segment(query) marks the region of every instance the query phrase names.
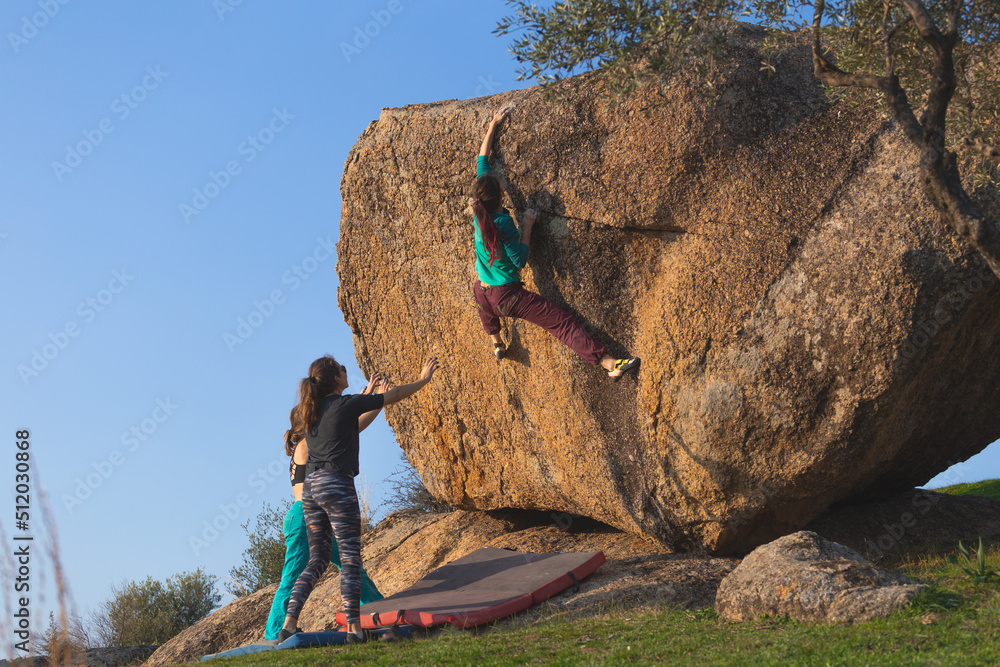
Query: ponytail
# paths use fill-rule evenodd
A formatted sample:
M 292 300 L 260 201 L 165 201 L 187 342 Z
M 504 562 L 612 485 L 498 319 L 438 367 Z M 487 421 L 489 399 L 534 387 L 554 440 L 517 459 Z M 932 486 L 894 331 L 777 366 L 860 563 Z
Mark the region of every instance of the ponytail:
M 297 403 L 290 413 L 290 429 L 285 432 L 285 450 L 287 455 L 291 456 L 294 451 L 294 447 L 315 424 L 318 414 L 318 406 L 320 399 L 333 392 L 336 385 L 336 379 L 340 376 L 342 369 L 332 356 L 327 355 L 315 361 L 310 365 L 308 376 L 299 382 Z
M 485 174 L 476 180 L 473 186 L 472 195 L 474 197 L 473 210 L 484 244 L 489 254 L 489 265 L 490 267 L 499 256 L 501 239 L 492 214 L 500 209 L 503 190 L 497 178 L 490 174 Z
M 284 438 L 285 453 L 289 456 L 293 456 L 296 445 L 303 439 L 304 435 L 301 431 L 297 431 L 292 428 L 285 431 Z M 294 425 L 296 420 L 296 410 L 298 406 L 294 407 L 289 414 L 290 423 Z
M 485 246 L 489 254 L 489 265 L 491 268 L 499 253 L 499 232 L 493 219 L 491 214 L 487 212 L 480 199 L 476 199 L 473 204 L 473 210 Z

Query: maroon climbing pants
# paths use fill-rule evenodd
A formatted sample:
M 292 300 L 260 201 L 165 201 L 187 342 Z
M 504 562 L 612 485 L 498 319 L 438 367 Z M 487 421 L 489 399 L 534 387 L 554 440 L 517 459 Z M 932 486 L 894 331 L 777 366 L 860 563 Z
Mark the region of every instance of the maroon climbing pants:
M 543 328 L 591 364 L 598 365 L 600 361 L 607 353 L 606 347 L 588 335 L 572 316 L 542 297 L 523 288 L 523 284 L 519 282 L 495 287 L 485 286 L 479 281 L 474 281 L 473 289 L 480 318 L 486 333 L 492 335 L 500 332 L 500 317 L 519 318 Z

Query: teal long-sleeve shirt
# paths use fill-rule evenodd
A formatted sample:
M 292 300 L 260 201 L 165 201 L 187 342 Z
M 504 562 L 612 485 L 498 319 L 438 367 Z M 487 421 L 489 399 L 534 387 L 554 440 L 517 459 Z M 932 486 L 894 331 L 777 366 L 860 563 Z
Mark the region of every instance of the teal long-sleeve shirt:
M 475 238 L 476 270 L 480 281 L 486 285 L 497 286 L 519 282 L 519 269 L 525 266 L 530 247 L 520 242 L 520 233 L 514 221 L 505 208 L 493 214 L 493 220 L 499 232 L 501 240 L 501 248 L 492 266 L 490 266 L 489 253 L 484 244 L 478 221 L 475 225 Z M 477 156 L 477 179 L 492 172 L 487 156 Z

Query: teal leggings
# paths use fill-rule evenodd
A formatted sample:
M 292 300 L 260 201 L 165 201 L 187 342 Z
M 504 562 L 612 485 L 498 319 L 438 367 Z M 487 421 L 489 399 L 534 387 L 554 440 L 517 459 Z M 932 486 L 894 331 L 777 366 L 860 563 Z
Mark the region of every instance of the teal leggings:
M 309 549 L 301 500 L 292 504 L 284 519 L 283 530 L 286 545 L 285 560 L 280 583 L 275 595 L 266 626 L 265 640 L 277 639 L 279 633 L 284 624 L 288 600 L 298 577 L 305 568 L 309 558 Z M 362 566 L 361 571 L 361 604 L 384 599 Z M 340 555 L 334 540 L 329 561 L 340 568 Z

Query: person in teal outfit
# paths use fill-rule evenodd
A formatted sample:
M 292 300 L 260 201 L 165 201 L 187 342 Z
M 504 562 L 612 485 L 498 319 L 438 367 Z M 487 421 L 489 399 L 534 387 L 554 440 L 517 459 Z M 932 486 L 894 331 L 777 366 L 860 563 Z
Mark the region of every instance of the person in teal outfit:
M 285 435 L 285 449 L 290 458 L 290 471 L 295 501 L 286 513 L 283 523 L 283 533 L 285 540 L 285 559 L 280 583 L 274 598 L 265 629 L 265 641 L 276 641 L 284 623 L 288 601 L 298 576 L 304 571 L 309 559 L 309 548 L 302 504 L 303 485 L 308 457 L 308 447 L 302 434 L 287 431 Z M 361 605 L 384 598 L 362 565 L 361 572 Z M 376 374 L 362 393 L 384 393 L 389 384 Z M 359 419 L 359 431 L 363 430 L 377 417 L 379 410 L 363 414 Z M 333 540 L 330 561 L 340 569 L 340 556 L 336 541 Z
M 477 171 L 471 194 L 473 200 L 475 264 L 477 279 L 473 284 L 473 291 L 482 325 L 492 342 L 496 359 L 500 362 L 508 352 L 501 336 L 501 317 L 519 318 L 543 328 L 591 364 L 603 368 L 610 380 L 615 382 L 627 372 L 638 368 L 641 360 L 637 357 L 616 358 L 610 355 L 606 346 L 588 334 L 575 318 L 543 297 L 524 288 L 518 272 L 527 264 L 532 230 L 539 214 L 533 209 L 526 209 L 520 230 L 502 202 L 504 191 L 499 179 L 493 175 L 490 160 L 496 130 L 511 111 L 507 106 L 496 112 L 491 120 L 476 160 Z

